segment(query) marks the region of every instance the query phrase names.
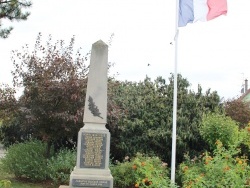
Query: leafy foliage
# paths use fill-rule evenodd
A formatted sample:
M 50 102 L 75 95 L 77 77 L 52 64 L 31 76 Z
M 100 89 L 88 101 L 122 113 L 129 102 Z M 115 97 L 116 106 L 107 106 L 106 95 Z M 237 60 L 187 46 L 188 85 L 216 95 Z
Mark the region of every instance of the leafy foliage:
M 230 116 L 231 118 L 239 123 L 240 127 L 240 128 L 244 128 L 250 121 L 250 110 L 249 103 L 242 101 L 239 99 L 233 99 L 225 102 L 224 105 L 226 115 Z
M 3 120 L 8 120 L 12 118 L 17 107 L 17 101 L 15 97 L 15 93 L 16 93 L 15 89 L 10 87 L 9 85 L 5 84 L 1 84 L 0 87 L 0 118 L 3 122 Z
M 47 161 L 45 157 L 45 154 L 46 148 L 45 144 L 40 141 L 36 140 L 32 141 L 27 141 L 23 143 L 15 144 L 9 147 L 7 151 L 6 156 L 2 159 L 3 167 L 5 171 L 13 174 L 17 177 L 20 177 L 27 178 L 33 181 L 40 181 L 44 180 L 48 177 L 47 172 L 48 170 L 47 165 Z
M 30 138 L 35 138 L 48 142 L 47 152 L 53 146 L 57 151 L 61 146 L 72 148 L 76 146 L 77 132 L 83 125 L 82 119 L 84 108 L 86 84 L 87 83 L 86 76 L 89 68 L 85 66 L 85 62 L 89 54 L 83 56 L 79 50 L 74 55 L 74 36 L 67 47 L 62 40 L 53 44 L 50 35 L 46 45 L 42 44 L 42 36 L 40 33 L 37 38 L 34 50 L 31 53 L 28 46 L 24 46 L 22 51 L 12 51 L 12 60 L 15 68 L 12 72 L 14 86 L 24 88 L 24 94 L 16 101 L 14 95 L 15 90 L 11 88 L 6 87 L 0 90 L 0 95 L 4 96 L 0 100 L 1 105 L 0 110 L 0 118 L 4 120 L 1 130 L 2 134 L 1 138 L 6 146 L 23 141 Z M 119 113 L 118 108 L 112 100 L 108 100 L 108 121 L 110 125 L 114 126 L 119 118 Z M 49 158 L 49 153 L 46 154 Z
M 250 157 L 250 121 L 247 126 L 243 129 L 240 129 L 240 143 L 241 155 L 243 156 L 247 156 L 248 160 Z M 248 163 L 250 164 L 249 160 Z
M 25 118 L 22 113 L 16 113 L 15 116 L 10 119 L 9 118 L 3 121 L 4 122 L 0 127 L 0 138 L 1 142 L 6 148 L 13 144 L 23 142 L 32 138 L 32 133 L 34 132 L 32 129 L 32 128 L 25 126 L 25 122 L 24 120 Z
M 10 188 L 11 186 L 11 181 L 7 180 L 0 180 L 0 188 Z
M 2 143 L 5 147 L 9 146 L 9 145 L 21 140 L 27 136 L 24 136 L 26 133 L 23 133 L 23 131 L 20 127 L 20 117 L 19 119 L 20 114 L 18 112 L 18 101 L 15 97 L 15 93 L 16 93 L 15 89 L 10 87 L 9 85 L 3 84 L 2 84 L 0 88 L 0 135 L 0 139 Z M 28 133 L 30 131 L 27 131 L 27 135 Z
M 216 144 L 217 146 L 212 155 L 206 152 L 198 157 L 191 159 L 187 155 L 185 160 L 180 166 L 180 172 L 182 175 L 182 179 L 183 187 L 190 188 L 198 188 L 205 187 L 203 188 L 214 187 L 247 187 L 250 185 L 250 181 L 249 177 L 250 173 L 250 167 L 247 163 L 247 158 L 243 157 L 237 157 L 238 152 L 234 147 L 228 150 L 224 148 L 221 141 L 217 140 Z
M 48 167 L 50 172 L 50 175 L 49 175 L 55 185 L 66 184 L 68 184 L 71 171 L 73 171 L 73 169 L 76 163 L 76 151 L 72 150 L 69 150 L 63 149 L 59 151 L 55 156 L 51 157 L 48 163 Z
M 147 78 L 142 82 L 135 83 L 131 82 L 116 82 L 113 84 L 112 91 L 113 95 L 110 96 L 110 100 L 114 101 L 119 108 L 115 108 L 119 113 L 119 118 L 115 119 L 116 125 L 111 124 L 108 125 L 112 135 L 111 150 L 112 157 L 121 161 L 123 157 L 129 155 L 134 155 L 139 152 L 151 155 L 157 155 L 166 162 L 170 163 L 172 143 L 172 127 L 173 82 L 173 74 L 169 79 L 170 83 L 168 86 L 162 77 L 157 78 L 154 82 Z M 190 151 L 190 153 L 194 153 L 203 150 L 206 144 L 202 139 L 199 132 L 199 128 L 203 114 L 211 111 L 215 111 L 219 106 L 219 97 L 216 92 L 211 92 L 208 90 L 204 95 L 200 86 L 197 93 L 188 90 L 189 82 L 180 75 L 178 77 L 178 89 L 177 132 L 177 161 L 181 162 L 183 158 L 183 153 Z
M 205 116 L 204 116 L 200 130 L 202 136 L 206 141 L 209 145 L 211 149 L 216 149 L 212 147 L 214 147 L 217 140 L 220 140 L 226 148 L 232 147 L 235 148 L 239 145 L 239 129 L 237 123 L 229 117 L 222 114 L 217 113 L 213 113 Z
M 24 9 L 31 7 L 32 3 L 30 1 L 24 0 L 12 0 L 10 1 L 6 0 L 2 0 L 4 1 L 0 1 L 0 23 L 1 23 L 1 19 L 7 19 L 11 21 L 15 20 L 19 21 L 22 20 L 26 20 L 30 14 L 29 12 L 23 12 L 23 8 Z M 13 27 L 8 27 L 10 28 L 6 28 L 0 29 L 0 37 L 3 38 L 7 38 L 13 28 Z M 1 28 L 1 24 L 0 25 Z
M 44 46 L 41 39 L 42 35 L 40 33 L 37 38 L 34 50 L 30 54 L 28 46 L 23 47 L 23 52 L 15 51 L 12 52 L 12 59 L 15 69 L 12 73 L 13 77 L 13 83 L 15 87 L 24 87 L 24 92 L 18 101 L 18 104 L 14 106 L 8 106 L 2 109 L 13 114 L 15 118 L 9 122 L 3 122 L 6 126 L 11 125 L 17 120 L 23 123 L 17 124 L 24 130 L 31 130 L 33 138 L 37 138 L 47 142 L 48 144 L 47 151 L 50 151 L 50 147 L 53 145 L 57 148 L 66 143 L 69 145 L 75 145 L 72 141 L 76 140 L 77 131 L 83 126 L 82 118 L 86 85 L 86 76 L 88 69 L 85 65 L 85 61 L 88 58 L 80 54 L 79 49 L 74 55 L 74 50 L 73 48 L 75 39 L 72 38 L 69 45 L 65 46 L 64 41 L 58 41 L 53 45 L 51 35 Z M 6 100 L 2 103 L 8 104 Z M 48 152 L 46 156 L 50 156 Z M 5 112 L 5 117 L 8 116 Z
M 171 186 L 170 180 L 168 177 L 168 170 L 166 164 L 161 161 L 158 157 L 148 157 L 143 155 L 139 153 L 137 153 L 137 154 L 133 159 L 129 160 L 128 156 L 125 161 L 123 163 L 119 163 L 119 162 L 116 164 L 111 166 L 112 175 L 114 176 L 114 183 L 116 187 L 122 188 L 126 188 L 131 186 L 134 187 L 152 187 L 156 188 L 169 187 L 174 187 L 176 186 Z
M 52 180 L 54 185 L 65 184 L 69 183 L 70 174 L 74 167 L 76 163 L 76 151 L 74 150 L 63 149 L 53 155 L 51 158 L 47 159 L 45 155 L 46 151 L 46 144 L 42 142 L 37 140 L 31 141 L 26 141 L 22 143 L 14 144 L 8 148 L 6 156 L 2 159 L 1 159 L 3 171 L 13 174 L 18 178 L 25 178 L 34 182 L 48 180 Z

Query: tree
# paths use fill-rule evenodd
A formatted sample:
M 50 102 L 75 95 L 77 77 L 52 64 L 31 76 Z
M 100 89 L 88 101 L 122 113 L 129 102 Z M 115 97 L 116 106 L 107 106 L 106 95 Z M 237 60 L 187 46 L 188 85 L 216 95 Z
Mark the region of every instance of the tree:
M 30 1 L 24 0 L 1 0 L 0 2 L 0 37 L 3 38 L 7 38 L 13 28 L 14 27 L 5 28 L 1 28 L 2 27 L 1 20 L 3 19 L 7 19 L 11 21 L 15 21 L 14 20 L 18 21 L 22 20 L 26 20 L 30 14 L 29 12 L 24 12 L 22 11 L 23 9 L 31 7 L 32 3 Z
M 17 101 L 15 97 L 15 93 L 16 93 L 15 89 L 10 87 L 9 85 L 5 84 L 1 84 L 0 87 L 0 119 L 2 120 L 11 119 L 9 118 L 13 117 L 13 111 L 14 113 L 17 105 Z
M 249 103 L 242 101 L 238 99 L 230 99 L 232 100 L 227 100 L 224 104 L 226 115 L 230 116 L 231 118 L 239 123 L 241 129 L 242 128 L 243 128 L 247 126 L 247 125 L 250 121 L 250 112 Z
M 1 143 L 2 143 L 6 146 L 10 145 L 11 141 L 12 141 L 16 140 L 16 136 L 15 131 L 12 130 L 16 128 L 17 127 L 13 126 L 9 126 L 17 114 L 18 102 L 15 97 L 15 89 L 10 87 L 9 85 L 3 84 L 2 84 L 0 88 L 0 137 Z M 11 124 L 13 125 L 15 123 Z M 5 125 L 8 124 L 8 126 Z M 20 132 L 21 131 L 17 132 L 20 133 Z
M 85 65 L 85 61 L 88 58 L 80 54 L 79 49 L 74 56 L 74 50 L 73 48 L 75 39 L 72 37 L 70 43 L 67 47 L 62 40 L 52 44 L 52 39 L 50 35 L 45 47 L 42 42 L 40 33 L 37 38 L 35 48 L 31 54 L 27 46 L 23 48 L 23 52 L 15 51 L 12 52 L 12 59 L 15 69 L 12 73 L 13 77 L 13 83 L 15 87 L 23 87 L 24 91 L 23 94 L 18 101 L 18 108 L 15 108 L 18 112 L 12 121 L 7 123 L 3 122 L 6 125 L 14 125 L 18 124 L 22 130 L 27 130 L 31 131 L 31 137 L 40 139 L 48 143 L 48 151 L 49 152 L 52 145 L 56 147 L 64 142 L 69 143 L 74 140 L 79 130 L 83 125 L 82 119 L 84 107 L 86 84 L 86 76 L 88 69 Z
M 122 160 L 127 155 L 132 156 L 139 152 L 159 156 L 165 161 L 169 163 L 171 159 L 172 137 L 172 118 L 174 77 L 173 75 L 169 78 L 170 84 L 166 84 L 165 79 L 159 77 L 154 81 L 147 77 L 143 82 L 114 82 L 113 93 L 111 100 L 119 107 L 119 117 L 116 126 L 109 126 L 112 135 L 111 144 L 111 154 L 114 159 Z M 203 141 L 199 132 L 199 128 L 202 120 L 203 114 L 211 111 L 215 111 L 219 106 L 220 99 L 216 92 L 206 91 L 204 95 L 200 86 L 197 93 L 188 90 L 189 82 L 178 74 L 178 94 L 177 125 L 177 162 L 181 162 L 183 158 L 183 154 L 188 152 L 192 155 L 203 150 L 206 146 L 205 142 Z

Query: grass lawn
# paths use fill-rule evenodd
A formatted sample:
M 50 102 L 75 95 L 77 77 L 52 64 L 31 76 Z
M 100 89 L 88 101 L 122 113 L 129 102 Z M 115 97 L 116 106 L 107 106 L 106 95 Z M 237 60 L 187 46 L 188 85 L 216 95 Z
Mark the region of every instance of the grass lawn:
M 11 188 L 53 188 L 56 186 L 52 186 L 50 182 L 38 183 L 31 183 L 26 180 L 22 179 L 17 179 L 13 176 L 15 175 L 9 174 L 7 173 L 2 170 L 2 166 L 1 159 L 0 160 L 0 180 L 7 180 L 11 181 Z

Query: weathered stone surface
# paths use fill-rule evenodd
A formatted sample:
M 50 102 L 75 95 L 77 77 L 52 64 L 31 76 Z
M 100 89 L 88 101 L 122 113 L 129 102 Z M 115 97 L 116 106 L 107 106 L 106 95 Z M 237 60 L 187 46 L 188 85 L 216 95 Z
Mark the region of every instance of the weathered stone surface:
M 89 188 L 113 188 L 113 178 L 110 172 L 109 167 L 110 138 L 110 132 L 105 128 L 107 116 L 107 86 L 108 52 L 108 47 L 103 41 L 98 41 L 92 45 L 90 65 L 90 69 L 88 77 L 87 89 L 85 103 L 84 120 L 83 118 L 84 127 L 80 129 L 78 134 L 77 155 L 77 162 L 75 167 L 73 171 L 70 176 L 70 188 L 80 187 Z
M 93 122 L 98 123 L 105 123 L 106 125 L 107 113 L 107 81 L 108 59 L 108 45 L 107 45 L 102 41 L 100 40 L 95 43 L 92 46 L 90 64 L 90 68 L 88 76 L 87 90 L 85 104 L 84 118 L 83 121 L 85 123 L 89 123 Z

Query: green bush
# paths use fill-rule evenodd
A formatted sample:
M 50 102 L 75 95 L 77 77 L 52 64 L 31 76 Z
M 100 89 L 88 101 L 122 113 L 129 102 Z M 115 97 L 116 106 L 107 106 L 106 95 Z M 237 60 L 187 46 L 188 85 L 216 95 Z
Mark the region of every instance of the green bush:
M 132 163 L 126 160 L 122 163 L 118 162 L 116 164 L 112 164 L 110 165 L 110 169 L 112 173 L 112 175 L 114 179 L 114 187 L 125 188 L 126 188 L 132 185 L 136 182 L 136 180 L 133 174 L 131 173 L 132 169 Z
M 182 183 L 182 187 L 189 188 L 197 188 L 220 187 L 234 187 L 241 188 L 250 186 L 250 167 L 247 163 L 247 158 L 243 156 L 241 157 L 235 157 L 240 152 L 235 149 L 226 150 L 218 139 L 216 143 L 217 147 L 211 156 L 209 153 L 204 153 L 198 157 L 191 159 L 186 155 L 186 161 L 181 164 L 179 169 L 179 173 L 181 173 Z
M 64 150 L 61 150 L 53 157 L 49 160 L 48 165 L 50 173 L 50 178 L 53 180 L 54 184 L 68 184 L 69 182 L 69 180 L 70 174 L 76 164 L 76 151 L 63 149 Z
M 245 128 L 241 129 L 240 130 L 240 141 L 241 155 L 244 155 L 248 157 L 249 159 L 250 157 L 250 123 L 248 123 L 248 124 Z M 250 164 L 249 160 L 248 163 L 249 164 Z
M 200 132 L 203 138 L 209 145 L 212 150 L 216 149 L 215 144 L 216 140 L 220 140 L 226 148 L 233 147 L 237 147 L 240 143 L 241 141 L 239 137 L 239 129 L 237 123 L 229 117 L 224 115 L 224 114 L 213 113 L 205 116 L 204 117 L 202 121 L 202 125 L 200 129 Z
M 10 188 L 11 186 L 11 181 L 7 180 L 0 180 L 0 188 Z
M 114 179 L 114 183 L 115 187 L 123 188 L 132 187 L 142 187 L 140 188 L 147 187 L 159 188 L 166 187 L 176 187 L 175 185 L 171 186 L 170 180 L 168 177 L 168 170 L 166 166 L 166 163 L 164 163 L 157 157 L 148 157 L 144 156 L 141 154 L 137 154 L 136 157 L 131 160 L 127 160 L 122 163 L 118 162 L 117 164 L 113 165 L 110 166 Z
M 14 144 L 8 148 L 5 158 L 2 159 L 3 167 L 5 171 L 13 174 L 17 177 L 22 177 L 31 179 L 33 181 L 40 181 L 44 180 L 48 177 L 47 174 L 48 170 L 47 165 L 47 160 L 45 157 L 45 151 L 46 147 L 45 143 L 42 142 L 37 140 L 32 140 L 34 141 L 27 141 L 23 143 Z
M 250 121 L 247 126 L 243 129 L 240 131 L 241 139 L 242 139 L 242 143 L 247 146 L 250 151 Z

